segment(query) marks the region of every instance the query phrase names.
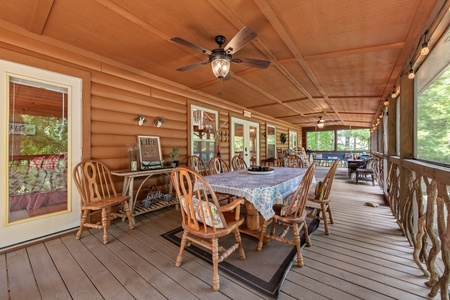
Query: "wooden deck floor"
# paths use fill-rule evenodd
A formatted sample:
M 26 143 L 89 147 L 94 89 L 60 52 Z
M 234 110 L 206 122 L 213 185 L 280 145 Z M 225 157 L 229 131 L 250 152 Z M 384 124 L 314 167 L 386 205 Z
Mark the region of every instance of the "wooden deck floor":
M 212 267 L 187 253 L 181 268 L 174 267 L 178 248 L 159 235 L 180 225 L 180 213 L 172 208 L 166 208 L 137 217 L 137 228 L 131 232 L 124 222 L 115 223 L 110 229 L 110 243 L 106 246 L 101 243 L 101 232 L 97 230 L 86 232 L 78 242 L 72 234 L 0 255 L 0 299 L 224 299 L 262 299 L 261 295 L 222 273 L 220 278 L 221 288 L 219 292 L 213 292 L 211 287 Z M 305 267 L 299 268 L 295 265 L 289 270 L 278 299 L 427 299 L 428 290 L 424 285 L 425 280 L 411 258 L 412 249 L 401 233 L 388 207 L 384 205 L 379 187 L 373 187 L 370 182 L 357 184 L 346 178 L 346 169 L 338 169 L 332 192 L 335 224 L 331 226 L 331 236 L 325 236 L 322 224 L 312 236 L 313 247 L 303 249 Z M 380 203 L 379 207 L 364 206 L 365 201 Z M 319 167 L 317 178 L 324 174 L 323 168 Z

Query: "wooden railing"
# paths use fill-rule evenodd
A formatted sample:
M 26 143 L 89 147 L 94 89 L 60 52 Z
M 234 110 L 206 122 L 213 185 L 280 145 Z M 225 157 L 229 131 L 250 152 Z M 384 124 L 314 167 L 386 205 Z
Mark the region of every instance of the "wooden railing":
M 428 279 L 425 284 L 431 288 L 429 296 L 435 297 L 440 289 L 441 299 L 449 299 L 448 290 L 450 267 L 450 235 L 449 218 L 450 200 L 449 196 L 450 186 L 450 169 L 412 160 L 402 160 L 397 157 L 392 157 L 388 159 L 390 164 L 387 182 L 388 188 L 388 199 L 391 210 L 401 229 L 414 249 L 413 258 L 419 268 Z

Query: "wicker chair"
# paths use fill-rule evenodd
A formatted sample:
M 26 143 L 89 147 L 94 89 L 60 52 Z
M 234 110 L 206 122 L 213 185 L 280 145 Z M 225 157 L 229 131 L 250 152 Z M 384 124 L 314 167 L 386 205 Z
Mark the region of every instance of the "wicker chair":
M 247 165 L 243 158 L 238 155 L 236 155 L 232 158 L 231 163 L 232 169 L 235 170 L 247 169 Z
M 188 168 L 178 167 L 172 171 L 171 178 L 180 203 L 181 208 L 183 233 L 179 253 L 176 260 L 176 266 L 181 267 L 184 249 L 187 244 L 194 243 L 206 248 L 212 252 L 213 272 L 213 289 L 217 291 L 220 286 L 219 282 L 218 263 L 225 259 L 237 249 L 241 260 L 245 260 L 245 254 L 243 249 L 239 230 L 239 226 L 244 223 L 244 217 L 240 215 L 240 206 L 246 201 L 242 198 L 236 198 L 233 202 L 223 206 L 220 206 L 215 193 L 204 178 L 196 172 Z M 231 233 L 233 233 L 235 238 L 235 243 L 226 249 L 219 245 L 219 239 Z
M 107 229 L 110 224 L 112 219 L 117 218 L 128 218 L 130 230 L 134 228 L 134 224 L 131 215 L 128 202 L 130 196 L 118 196 L 108 168 L 103 164 L 99 162 L 90 160 L 90 161 L 81 162 L 76 165 L 73 171 L 73 178 L 82 200 L 82 204 L 81 208 L 82 214 L 80 223 L 80 227 L 76 235 L 76 239 L 80 239 L 85 228 L 86 227 L 90 228 L 103 229 L 103 244 L 109 243 Z M 94 211 L 101 211 L 101 223 L 89 223 L 90 215 Z M 123 204 L 124 213 L 115 213 L 111 212 L 112 206 Z
M 271 219 L 264 221 L 261 232 L 257 248 L 257 251 L 261 251 L 265 239 L 271 239 L 291 245 L 295 245 L 297 250 L 297 261 L 299 267 L 304 267 L 303 258 L 301 253 L 300 236 L 300 230 L 303 229 L 305 236 L 306 245 L 311 246 L 311 241 L 309 237 L 306 221 L 307 214 L 306 207 L 308 193 L 311 185 L 315 170 L 315 163 L 312 163 L 303 177 L 296 191 L 288 197 L 284 204 L 275 204 L 273 207 L 275 214 Z M 289 229 L 293 229 L 294 239 L 292 240 L 285 237 Z M 284 229 L 280 235 L 276 235 L 275 232 L 276 226 L 282 226 Z M 273 224 L 269 234 L 265 233 L 269 224 Z
M 334 222 L 332 216 L 331 208 L 330 203 L 331 202 L 330 193 L 332 186 L 337 167 L 339 163 L 339 159 L 336 159 L 332 166 L 330 168 L 323 180 L 317 183 L 316 186 L 315 191 L 313 195 L 309 194 L 307 207 L 310 211 L 307 217 L 323 220 L 325 232 L 326 235 L 329 235 L 329 230 L 328 221 L 326 213 L 328 212 L 329 217 L 329 221 L 332 225 Z
M 187 166 L 192 169 L 196 171 L 202 175 L 203 176 L 207 176 L 208 174 L 208 170 L 205 165 L 203 161 L 200 157 L 196 156 L 188 156 L 187 161 Z

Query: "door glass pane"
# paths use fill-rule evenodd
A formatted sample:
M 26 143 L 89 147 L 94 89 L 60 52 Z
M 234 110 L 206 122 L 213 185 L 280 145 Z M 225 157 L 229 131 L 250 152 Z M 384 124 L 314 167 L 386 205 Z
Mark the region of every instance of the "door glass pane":
M 10 77 L 9 82 L 9 139 L 8 182 L 8 222 L 16 221 L 68 210 L 67 183 L 68 116 L 67 112 L 68 98 L 67 88 L 32 81 L 20 78 Z
M 234 142 L 233 140 L 234 146 L 234 155 L 239 155 L 242 157 L 244 157 L 245 153 L 244 152 L 244 128 L 243 124 L 238 123 L 234 123 Z
M 206 164 L 214 157 L 216 152 L 215 145 L 215 138 L 214 133 L 217 128 L 217 115 L 215 112 L 204 109 L 197 107 L 192 107 L 192 151 L 193 151 L 192 155 L 199 156 Z
M 271 126 L 267 126 L 266 139 L 267 137 L 267 158 L 276 158 L 276 134 L 275 127 Z
M 257 128 L 253 126 L 249 126 L 249 132 L 250 138 L 249 142 L 250 144 L 250 159 L 251 165 L 256 165 L 257 163 L 257 148 L 256 150 L 257 144 Z

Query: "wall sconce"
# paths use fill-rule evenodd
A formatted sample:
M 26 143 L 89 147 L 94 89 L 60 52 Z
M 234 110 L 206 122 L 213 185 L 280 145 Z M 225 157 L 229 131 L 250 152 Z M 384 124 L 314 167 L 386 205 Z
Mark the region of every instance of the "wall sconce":
M 155 119 L 153 122 L 154 125 L 159 128 L 159 126 L 160 128 L 165 121 L 165 118 L 161 116 L 160 116 L 156 118 Z
M 137 118 L 133 119 L 139 124 L 137 125 L 141 126 L 148 121 L 146 119 L 143 115 L 139 114 Z
M 429 49 L 428 44 L 426 40 L 426 36 L 428 32 L 429 31 L 425 31 L 424 36 L 424 43 L 423 41 L 421 52 L 420 52 L 422 56 L 424 56 L 428 54 L 429 53 Z

